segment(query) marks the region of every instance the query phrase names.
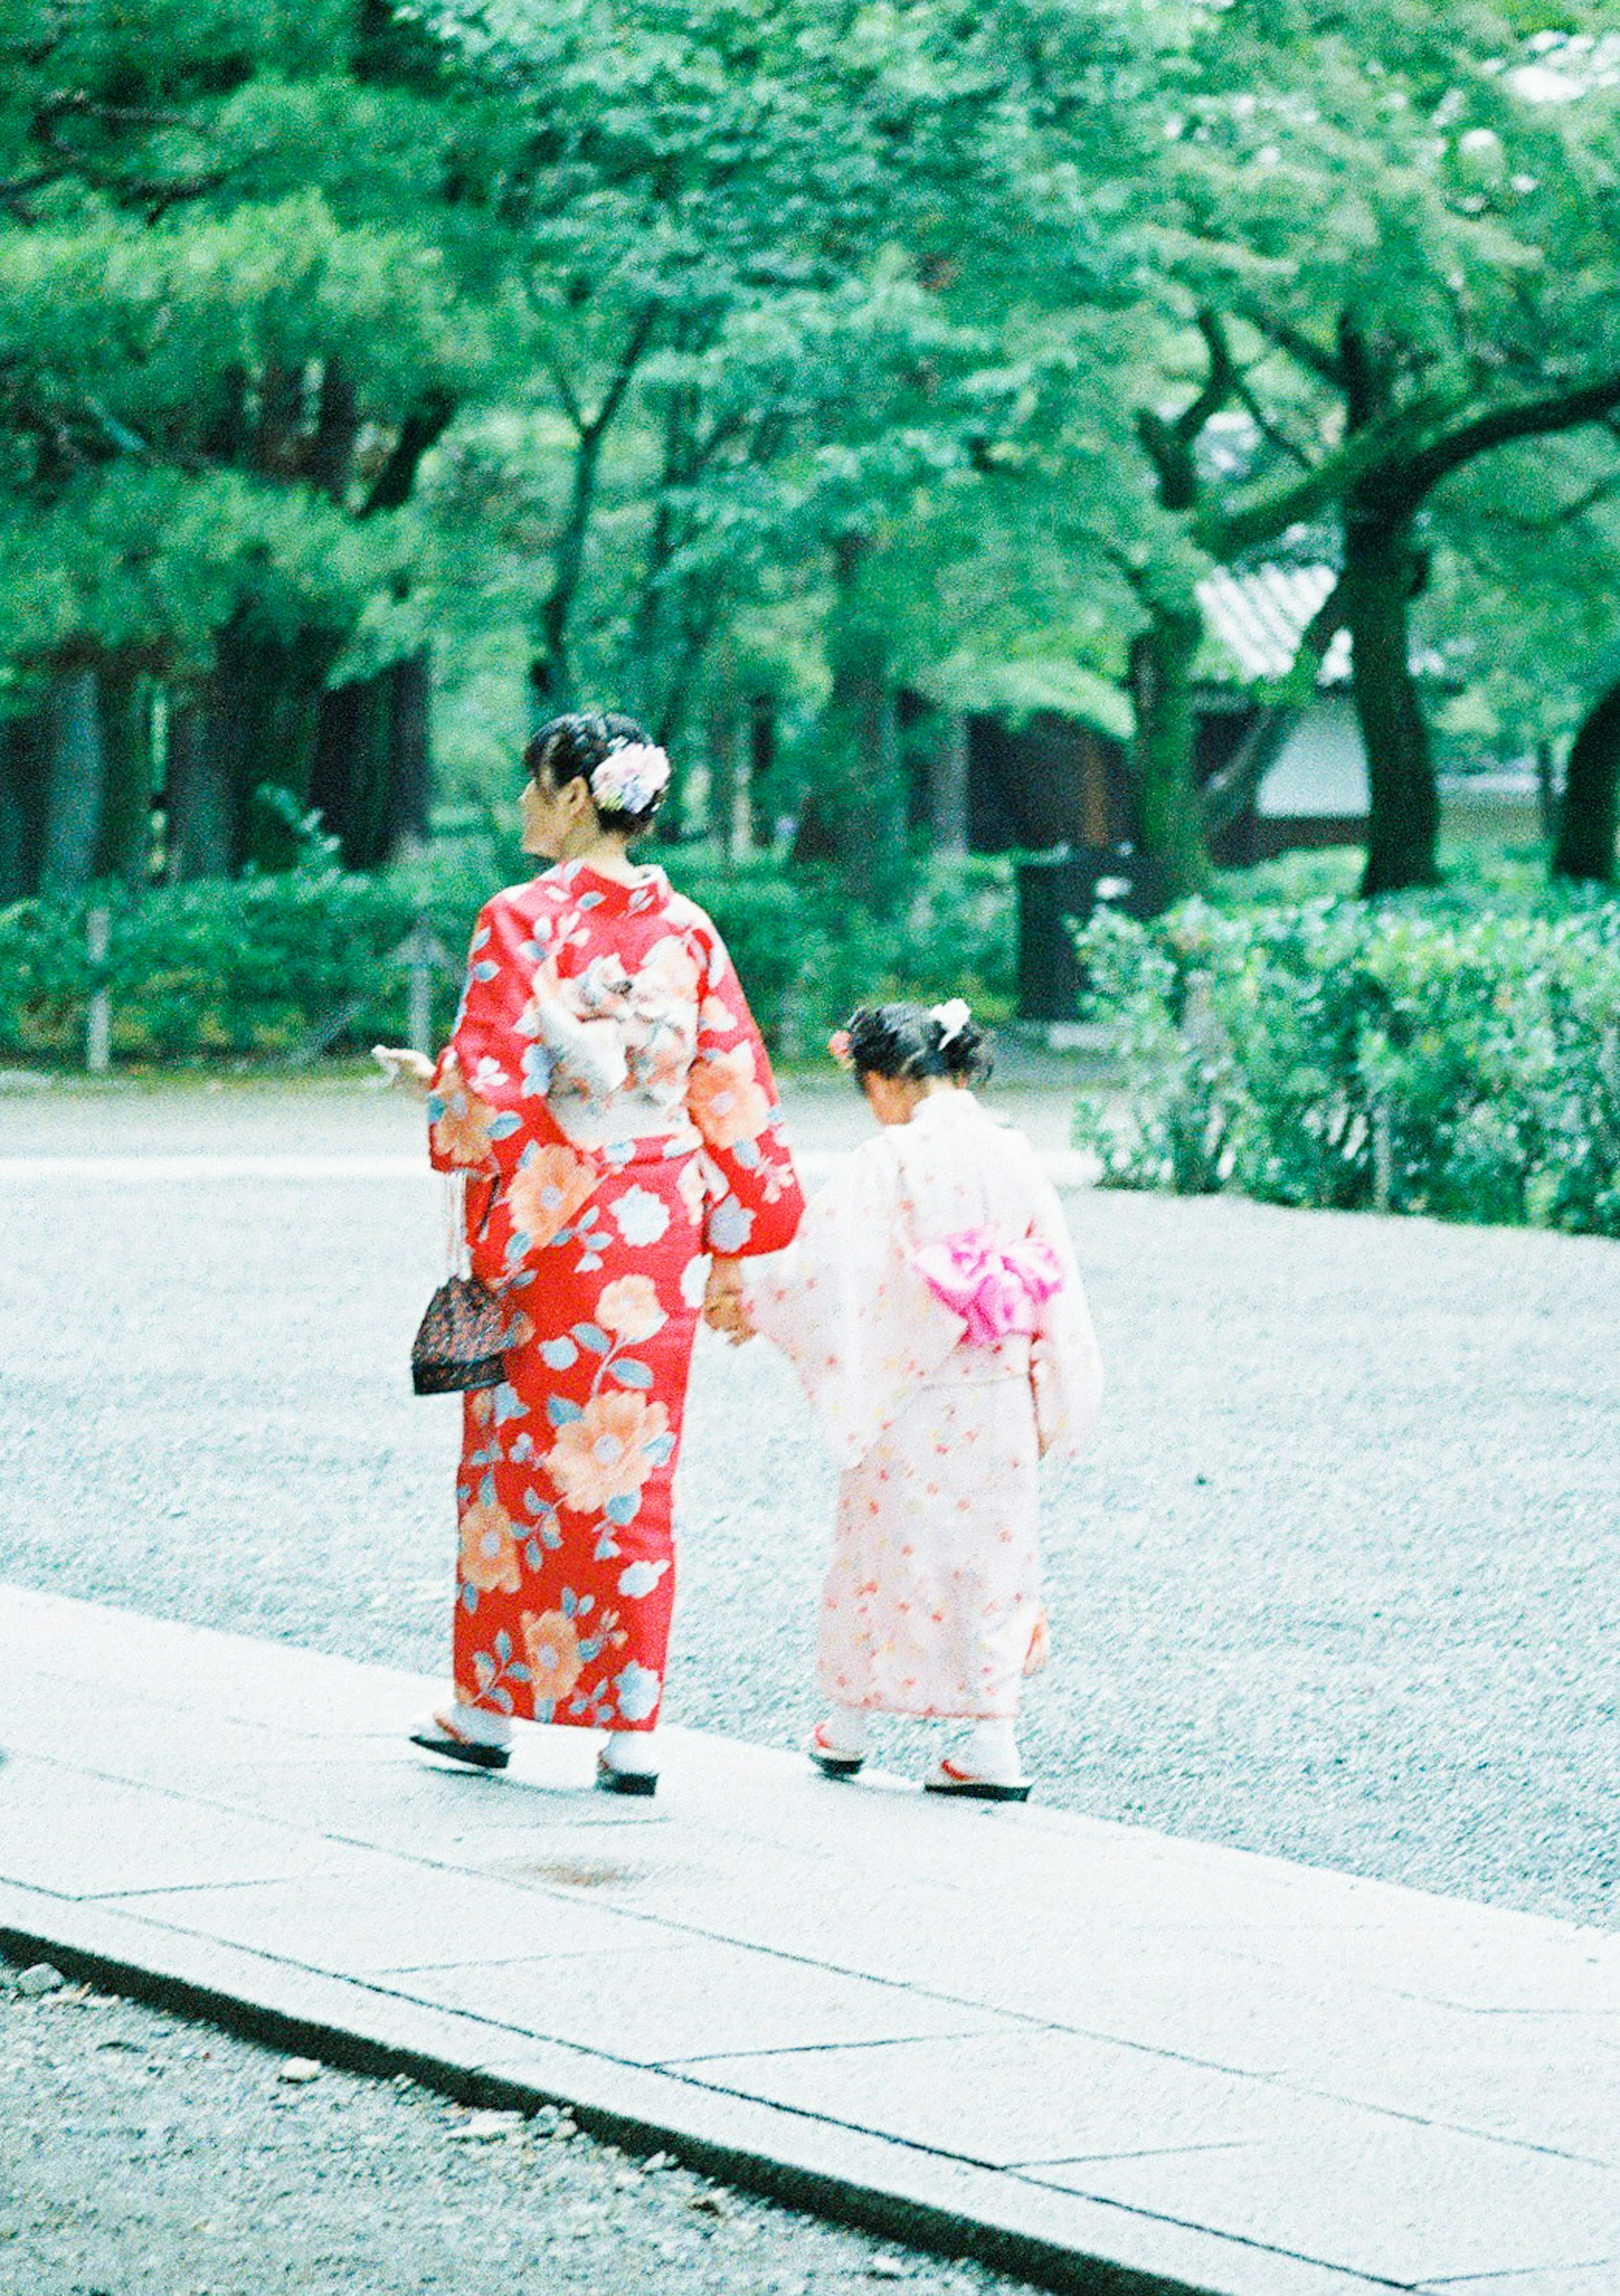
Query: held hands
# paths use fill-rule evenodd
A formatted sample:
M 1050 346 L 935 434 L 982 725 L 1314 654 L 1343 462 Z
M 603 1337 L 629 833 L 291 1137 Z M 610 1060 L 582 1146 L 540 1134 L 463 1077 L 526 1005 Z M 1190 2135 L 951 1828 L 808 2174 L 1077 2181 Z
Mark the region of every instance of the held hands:
M 372 1056 L 383 1070 L 388 1081 L 401 1087 L 416 1098 L 425 1100 L 429 1095 L 435 1063 L 426 1055 L 408 1047 L 393 1047 L 378 1045 L 372 1046 Z
M 754 1327 L 748 1317 L 740 1265 L 736 1259 L 716 1257 L 711 1264 L 703 1309 L 703 1321 L 711 1329 L 723 1335 L 730 1345 L 741 1345 L 754 1335 Z

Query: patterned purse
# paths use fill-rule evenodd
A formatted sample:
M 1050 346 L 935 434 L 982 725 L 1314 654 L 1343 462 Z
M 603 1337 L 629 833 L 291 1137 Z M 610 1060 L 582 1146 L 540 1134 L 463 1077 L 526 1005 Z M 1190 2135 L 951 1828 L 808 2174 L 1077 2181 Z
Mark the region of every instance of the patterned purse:
M 447 1188 L 447 1233 L 448 1275 L 432 1297 L 410 1350 L 413 1390 L 418 1395 L 471 1390 L 498 1386 L 505 1376 L 506 1318 L 498 1296 L 472 1272 L 465 1221 L 465 1175 L 451 1175 Z

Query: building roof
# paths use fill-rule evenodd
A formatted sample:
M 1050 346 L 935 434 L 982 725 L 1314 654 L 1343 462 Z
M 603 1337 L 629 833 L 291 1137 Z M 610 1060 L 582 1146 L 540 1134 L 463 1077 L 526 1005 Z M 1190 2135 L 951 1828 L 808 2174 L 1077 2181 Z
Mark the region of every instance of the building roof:
M 1197 595 L 1205 616 L 1209 635 L 1244 684 L 1285 677 L 1293 666 L 1306 630 L 1334 587 L 1337 576 L 1331 566 L 1269 564 L 1242 571 L 1217 568 L 1198 585 Z M 1326 686 L 1344 684 L 1350 671 L 1349 634 L 1340 631 L 1328 648 L 1319 682 Z

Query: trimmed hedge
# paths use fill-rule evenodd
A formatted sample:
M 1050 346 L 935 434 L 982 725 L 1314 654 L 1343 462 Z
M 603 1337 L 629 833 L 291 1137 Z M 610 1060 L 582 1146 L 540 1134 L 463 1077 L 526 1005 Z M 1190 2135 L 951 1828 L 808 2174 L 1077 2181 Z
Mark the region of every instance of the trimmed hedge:
M 1620 903 L 1593 899 L 1554 914 L 1433 914 L 1416 907 L 1323 902 L 1234 917 L 1194 903 L 1147 927 L 1106 913 L 1078 937 L 1094 1014 L 1113 1023 L 1127 1078 L 1122 1102 L 1082 1103 L 1076 1136 L 1101 1154 L 1106 1185 L 1201 1193 L 1230 1188 L 1267 1201 L 1322 1208 L 1374 1210 L 1620 1236 Z
M 421 862 L 376 877 L 344 872 L 319 840 L 291 872 L 134 892 L 106 887 L 75 901 L 28 900 L 0 912 L 0 1051 L 12 1058 L 77 1066 L 83 1057 L 86 1012 L 95 982 L 86 949 L 86 911 L 99 905 L 111 913 L 110 947 L 101 975 L 109 991 L 115 1058 L 152 1063 L 288 1058 L 321 1044 L 346 1052 L 403 1034 L 408 987 L 397 955 L 419 916 L 428 923 L 448 960 L 433 988 L 434 1027 L 448 1029 L 473 921 L 488 892 L 516 876 L 509 852 L 473 840 L 440 848 Z M 693 848 L 658 853 L 675 883 L 715 915 L 769 1041 L 789 1058 L 818 1052 L 826 1032 L 863 996 L 965 995 L 993 1020 L 1011 1012 L 1016 967 L 1011 867 L 997 861 L 933 865 L 918 872 L 901 914 L 882 922 L 850 903 L 828 877 L 788 870 L 768 856 L 727 865 Z

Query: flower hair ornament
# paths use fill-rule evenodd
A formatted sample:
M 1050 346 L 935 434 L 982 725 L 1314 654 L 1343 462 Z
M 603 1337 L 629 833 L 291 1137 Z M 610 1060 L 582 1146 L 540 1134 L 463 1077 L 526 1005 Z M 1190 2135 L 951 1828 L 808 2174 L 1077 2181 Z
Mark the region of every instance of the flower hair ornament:
M 831 1034 L 827 1042 L 827 1051 L 835 1062 L 845 1070 L 852 1070 L 853 1062 L 850 1035 L 848 1029 L 841 1029 Z
M 969 1005 L 962 998 L 954 998 L 930 1008 L 930 1016 L 941 1028 L 940 1047 L 942 1051 L 957 1038 L 970 1023 L 972 1016 Z
M 594 802 L 610 811 L 636 815 L 649 811 L 670 784 L 671 767 L 664 750 L 650 743 L 625 743 L 610 751 L 590 772 L 588 784 Z

